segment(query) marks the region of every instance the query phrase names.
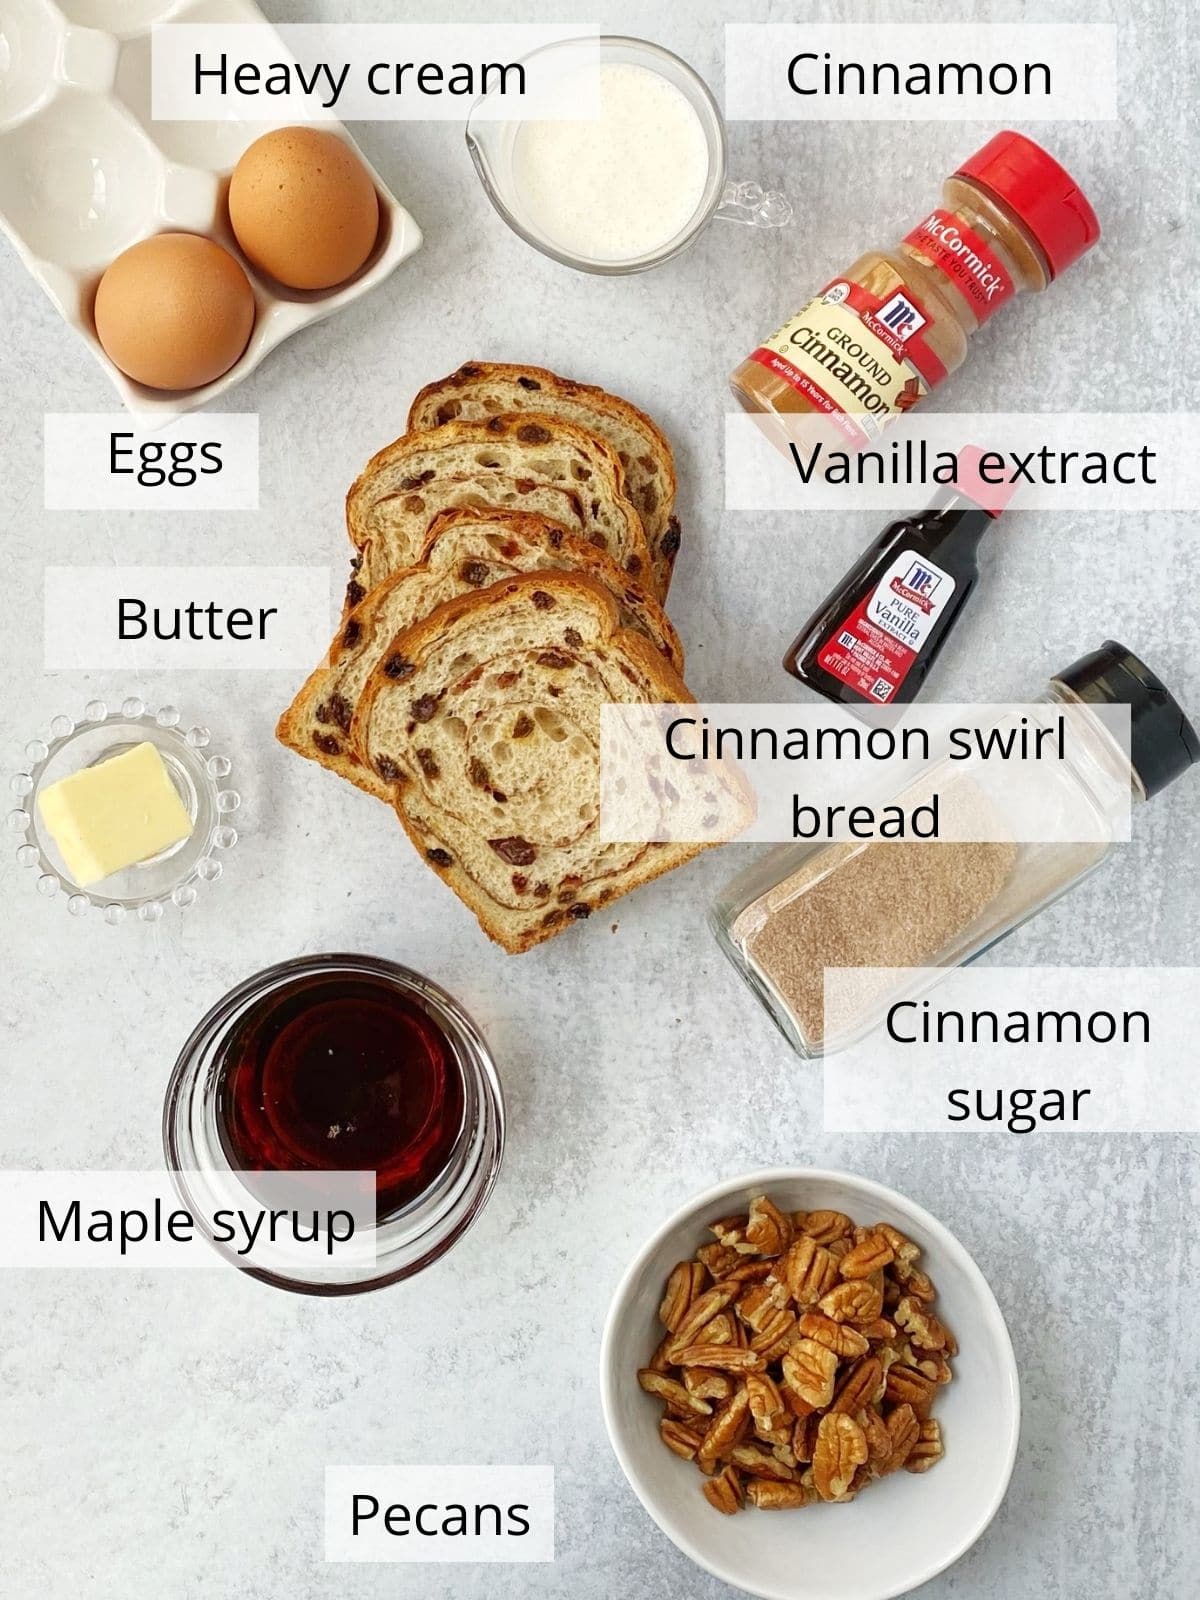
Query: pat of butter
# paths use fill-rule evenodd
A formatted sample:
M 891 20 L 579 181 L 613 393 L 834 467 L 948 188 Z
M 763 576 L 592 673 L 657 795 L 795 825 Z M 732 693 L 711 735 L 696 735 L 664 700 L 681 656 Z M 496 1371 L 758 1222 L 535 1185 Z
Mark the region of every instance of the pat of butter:
M 40 794 L 38 804 L 41 819 L 51 834 L 73 879 L 81 886 L 87 887 L 129 866 L 149 858 L 190 836 L 193 825 L 156 746 L 146 741 L 129 750 L 59 780 Z

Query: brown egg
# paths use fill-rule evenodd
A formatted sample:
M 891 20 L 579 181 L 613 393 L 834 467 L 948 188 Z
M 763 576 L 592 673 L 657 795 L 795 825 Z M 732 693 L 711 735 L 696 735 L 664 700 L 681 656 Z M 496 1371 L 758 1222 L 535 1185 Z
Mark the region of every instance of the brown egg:
M 232 175 L 229 193 L 229 218 L 241 249 L 256 267 L 286 286 L 310 290 L 328 288 L 347 280 L 361 267 L 374 246 L 379 224 L 378 201 L 372 180 L 352 149 L 336 135 L 319 129 L 301 126 L 276 130 L 261 137 L 244 152 Z
M 255 318 L 253 292 L 243 267 L 229 252 L 208 238 L 188 233 L 165 233 L 143 240 L 123 252 L 108 266 L 98 286 L 94 307 L 95 326 L 101 345 L 118 368 L 132 379 L 154 389 L 185 390 L 208 384 L 226 372 L 244 352 Z

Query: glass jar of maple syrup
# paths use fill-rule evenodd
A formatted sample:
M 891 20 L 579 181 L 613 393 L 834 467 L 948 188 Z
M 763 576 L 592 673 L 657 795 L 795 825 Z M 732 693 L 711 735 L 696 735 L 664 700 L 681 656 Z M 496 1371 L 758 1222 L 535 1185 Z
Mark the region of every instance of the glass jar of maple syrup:
M 1097 242 L 1101 230 L 1091 206 L 1071 176 L 1034 141 L 1012 131 L 997 134 L 944 184 L 943 199 L 892 250 L 869 250 L 744 360 L 730 378 L 734 394 L 745 409 L 778 417 L 816 413 L 856 448 L 872 442 L 895 417 L 911 409 L 965 360 L 970 335 L 1019 292 L 1040 292 Z
M 244 1271 L 281 1287 L 314 1294 L 357 1293 L 407 1278 L 440 1257 L 465 1233 L 490 1196 L 499 1170 L 504 1140 L 504 1101 L 494 1062 L 477 1027 L 449 993 L 407 967 L 358 955 L 315 955 L 288 961 L 255 974 L 225 996 L 199 1023 L 179 1056 L 165 1099 L 164 1132 L 166 1158 L 183 1201 L 195 1218 L 211 1219 L 229 1199 L 234 1178 L 259 1197 L 271 1177 L 287 1175 L 300 1194 L 357 1174 L 372 1190 L 357 1209 L 367 1238 L 360 1254 L 326 1259 L 294 1252 L 281 1266 L 252 1265 L 223 1249 Z

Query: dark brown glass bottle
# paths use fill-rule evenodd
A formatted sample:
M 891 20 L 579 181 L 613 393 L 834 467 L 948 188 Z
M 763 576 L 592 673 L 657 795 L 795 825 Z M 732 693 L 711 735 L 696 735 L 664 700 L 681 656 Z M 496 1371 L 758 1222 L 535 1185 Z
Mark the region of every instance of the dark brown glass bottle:
M 1010 495 L 1010 487 L 981 485 L 976 470 L 979 451 L 961 452 L 957 485 L 947 487 L 926 511 L 890 523 L 804 625 L 784 660 L 785 670 L 826 698 L 850 706 L 900 704 L 914 700 L 978 582 L 978 543 Z

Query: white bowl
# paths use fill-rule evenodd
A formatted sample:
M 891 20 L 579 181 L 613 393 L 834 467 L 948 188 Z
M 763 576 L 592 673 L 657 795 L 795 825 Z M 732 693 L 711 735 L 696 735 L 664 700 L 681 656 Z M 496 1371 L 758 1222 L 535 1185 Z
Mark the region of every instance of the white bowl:
M 601 1393 L 606 1425 L 620 1465 L 646 1510 L 683 1553 L 718 1579 L 767 1600 L 893 1600 L 930 1579 L 960 1558 L 985 1531 L 1004 1498 L 1013 1469 L 1019 1433 L 1019 1384 L 1011 1341 L 1001 1311 L 979 1268 L 956 1238 L 928 1212 L 889 1188 L 851 1174 L 811 1169 L 764 1170 L 725 1182 L 689 1201 L 659 1229 L 635 1258 L 616 1291 L 606 1325 L 601 1354 Z M 708 1223 L 746 1208 L 754 1196 L 766 1193 L 785 1210 L 837 1208 L 863 1224 L 887 1220 L 922 1246 L 924 1266 L 939 1290 L 937 1309 L 959 1341 L 954 1381 L 940 1392 L 934 1414 L 942 1424 L 946 1455 L 927 1475 L 896 1473 L 866 1488 L 854 1502 L 776 1513 L 747 1508 L 732 1518 L 719 1515 L 701 1494 L 702 1478 L 694 1465 L 670 1454 L 658 1438 L 661 1404 L 639 1389 L 636 1375 L 664 1336 L 657 1314 L 668 1273 L 710 1238 Z

